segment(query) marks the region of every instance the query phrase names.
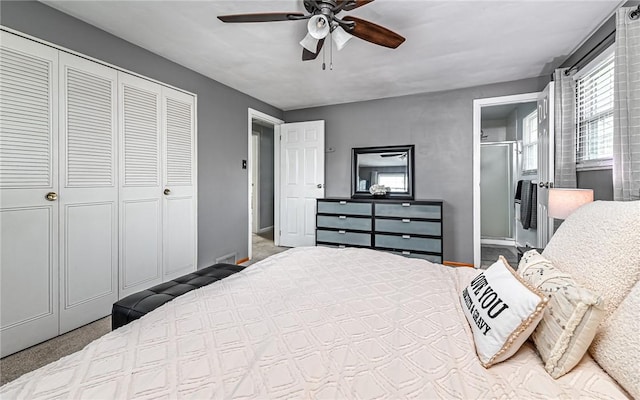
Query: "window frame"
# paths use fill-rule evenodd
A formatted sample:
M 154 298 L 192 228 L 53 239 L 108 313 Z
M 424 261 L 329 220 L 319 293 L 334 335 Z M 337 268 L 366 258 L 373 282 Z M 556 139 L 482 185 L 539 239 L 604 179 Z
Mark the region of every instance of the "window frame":
M 537 107 L 533 111 L 526 115 L 522 120 L 522 164 L 521 169 L 522 167 L 521 175 L 527 175 L 536 174 L 538 170 L 538 153 L 537 149 L 538 145 L 538 112 Z M 531 168 L 527 169 L 525 163 L 530 158 L 526 157 L 528 148 L 535 148 L 533 159 L 535 163 L 535 168 Z M 536 139 L 534 140 L 529 140 L 533 138 L 524 131 L 528 120 L 535 129 L 535 135 L 532 136 Z
M 603 170 L 612 169 L 613 163 L 613 155 L 606 158 L 583 160 L 578 161 L 579 157 L 579 133 L 578 106 L 577 102 L 574 107 L 575 121 L 575 146 L 574 151 L 576 159 L 576 171 Z M 581 79 L 595 71 L 605 61 L 613 55 L 613 59 L 611 62 L 615 63 L 615 45 L 612 44 L 606 49 L 582 68 L 575 74 L 572 77 L 575 83 L 574 95 L 577 101 L 579 87 L 578 82 Z M 612 107 L 611 112 L 613 112 L 613 100 L 612 103 Z M 615 76 L 615 69 L 613 69 L 614 78 Z

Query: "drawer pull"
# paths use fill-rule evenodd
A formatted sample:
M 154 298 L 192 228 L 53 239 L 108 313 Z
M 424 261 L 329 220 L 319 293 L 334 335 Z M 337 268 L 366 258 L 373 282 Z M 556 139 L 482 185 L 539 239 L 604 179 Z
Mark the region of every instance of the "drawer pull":
M 347 217 L 343 215 L 339 216 L 339 219 L 346 219 Z
M 346 231 L 342 230 L 339 230 L 338 233 L 341 234 L 346 234 Z
M 345 201 L 340 201 L 339 204 L 341 205 L 345 205 L 348 203 Z
M 405 239 L 409 239 L 412 237 L 409 235 L 402 235 L 402 238 Z
M 409 203 L 402 203 L 402 207 L 410 207 L 411 204 Z
M 402 251 L 402 254 L 405 255 L 409 255 L 412 253 L 408 251 Z
M 412 221 L 409 219 L 402 219 L 402 222 L 405 223 L 409 223 Z

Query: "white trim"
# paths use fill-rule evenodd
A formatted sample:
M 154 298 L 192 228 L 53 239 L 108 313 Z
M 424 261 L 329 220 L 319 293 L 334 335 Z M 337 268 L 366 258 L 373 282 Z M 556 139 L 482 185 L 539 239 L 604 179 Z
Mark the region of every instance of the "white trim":
M 491 245 L 510 246 L 514 246 L 515 248 L 516 243 L 514 239 L 481 239 L 481 245 Z
M 253 131 L 252 126 L 252 120 L 257 119 L 265 123 L 273 124 L 274 128 L 274 228 L 274 241 L 275 245 L 279 245 L 279 235 L 276 234 L 279 228 L 279 211 L 280 197 L 278 188 L 280 183 L 279 170 L 278 166 L 280 161 L 279 155 L 280 137 L 280 126 L 284 121 L 272 116 L 248 107 L 247 142 L 247 191 L 248 200 L 247 205 L 248 227 L 248 246 L 247 257 L 252 260 L 252 229 L 251 206 L 252 199 L 251 198 L 252 176 L 251 170 L 252 166 L 252 135 Z
M 481 228 L 480 224 L 481 216 L 480 212 L 481 208 L 480 195 L 480 181 L 481 123 L 481 110 L 483 107 L 499 105 L 512 104 L 531 102 L 537 102 L 539 92 L 521 94 L 497 97 L 478 99 L 473 100 L 473 198 L 473 237 L 474 267 L 479 268 L 481 264 Z
M 56 44 L 30 35 L 0 24 L 0 30 L 47 46 L 66 53 L 74 55 L 79 57 L 105 66 L 146 80 L 190 95 L 197 96 L 197 94 L 186 90 L 143 75 L 118 66 L 73 50 L 67 48 Z
M 272 231 L 273 231 L 274 227 L 273 225 L 271 226 L 258 229 L 258 234 L 261 234 L 266 233 Z

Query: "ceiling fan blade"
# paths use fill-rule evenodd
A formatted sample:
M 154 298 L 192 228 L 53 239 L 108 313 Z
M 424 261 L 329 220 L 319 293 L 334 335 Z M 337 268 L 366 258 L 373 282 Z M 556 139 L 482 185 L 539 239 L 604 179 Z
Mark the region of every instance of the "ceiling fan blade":
M 241 23 L 264 22 L 282 21 L 295 20 L 299 19 L 305 15 L 297 12 L 279 12 L 277 13 L 264 13 L 242 14 L 228 15 L 218 16 L 217 18 L 223 22 L 230 23 Z
M 347 32 L 352 35 L 369 42 L 390 48 L 396 48 L 405 41 L 405 38 L 390 30 L 374 23 L 356 17 L 346 16 L 342 19 L 345 21 L 350 21 L 355 23 L 355 27 Z
M 353 0 L 353 2 L 352 3 L 345 6 L 344 6 L 343 10 L 348 11 L 358 8 L 372 2 L 373 0 Z M 346 0 L 344 1 L 349 1 L 347 0 Z
M 314 53 L 310 51 L 305 48 L 303 48 L 302 56 L 302 60 L 304 61 L 308 61 L 316 59 L 319 54 L 321 49 L 322 49 L 325 39 L 324 38 L 318 40 L 316 52 Z

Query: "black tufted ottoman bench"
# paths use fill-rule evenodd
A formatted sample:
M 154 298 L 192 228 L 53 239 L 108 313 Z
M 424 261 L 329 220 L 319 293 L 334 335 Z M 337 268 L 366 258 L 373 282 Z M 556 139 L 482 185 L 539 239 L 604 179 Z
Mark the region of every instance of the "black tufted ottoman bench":
M 233 264 L 226 264 L 222 263 L 201 269 L 189 274 L 130 295 L 113 304 L 112 311 L 112 331 L 134 320 L 138 319 L 144 315 L 179 296 L 190 291 L 207 285 L 213 282 L 220 280 L 243 270 L 245 267 Z

